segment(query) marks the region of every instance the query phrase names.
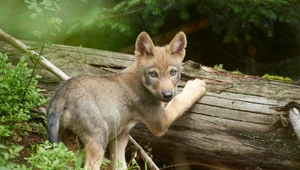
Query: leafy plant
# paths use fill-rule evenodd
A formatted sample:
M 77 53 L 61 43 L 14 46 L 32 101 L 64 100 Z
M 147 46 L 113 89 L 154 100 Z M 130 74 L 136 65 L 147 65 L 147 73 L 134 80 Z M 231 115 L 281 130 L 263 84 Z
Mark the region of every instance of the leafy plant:
M 76 155 L 75 153 L 71 151 L 62 143 L 56 144 L 52 144 L 48 142 L 50 141 L 46 141 L 42 144 L 40 144 L 36 146 L 36 153 L 32 155 L 28 158 L 26 158 L 29 163 L 30 163 L 32 168 L 35 169 L 55 170 L 64 169 L 75 169 L 79 170 L 83 161 L 83 154 Z
M 140 170 L 141 169 L 136 160 L 137 154 L 137 153 L 135 150 L 131 158 L 129 163 L 128 164 L 128 169 L 131 170 Z M 145 162 L 145 169 L 147 169 L 147 166 Z
M 36 0 L 25 0 L 25 3 L 28 4 L 27 8 L 29 9 L 27 13 L 26 14 L 30 16 L 30 18 L 40 24 L 40 26 L 36 27 L 34 27 L 33 34 L 33 35 L 44 40 L 48 38 L 50 37 L 48 36 L 55 36 L 59 33 L 61 32 L 61 25 L 63 20 L 59 17 L 58 16 L 59 13 L 67 2 L 66 1 L 54 0 L 44 0 L 40 2 Z
M 18 156 L 19 156 L 19 152 L 25 147 L 21 146 L 5 146 L 0 144 L 0 169 L 3 170 L 24 170 L 28 168 L 24 165 L 19 165 L 13 162 L 13 159 Z
M 36 152 L 26 159 L 30 166 L 27 167 L 23 164 L 17 164 L 13 162 L 13 159 L 19 156 L 20 151 L 25 147 L 21 146 L 5 146 L 0 144 L 0 170 L 22 170 L 43 169 L 48 170 L 71 169 L 80 170 L 83 162 L 83 153 L 81 152 L 77 153 L 77 155 L 72 151 L 68 150 L 66 146 L 62 143 L 56 144 L 52 144 L 47 141 L 43 143 L 35 146 Z
M 31 77 L 32 70 L 27 67 L 26 61 L 26 56 L 23 56 L 15 68 L 8 60 L 7 55 L 0 53 L 0 114 L 0 121 L 2 125 L 0 127 L 0 136 L 8 136 L 10 133 L 10 129 L 14 129 L 22 127 L 18 123 L 26 121 L 30 119 L 30 110 L 39 106 L 45 103 L 45 99 L 39 94 L 39 90 L 36 86 L 38 81 L 36 79 L 40 76 L 35 76 L 32 80 Z

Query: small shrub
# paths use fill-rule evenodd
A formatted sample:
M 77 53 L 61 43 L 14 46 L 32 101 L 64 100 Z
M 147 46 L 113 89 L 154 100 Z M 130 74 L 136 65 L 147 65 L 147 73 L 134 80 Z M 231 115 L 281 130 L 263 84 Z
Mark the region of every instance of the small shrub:
M 69 151 L 67 147 L 62 143 L 56 144 L 52 144 L 48 141 L 46 141 L 42 144 L 40 144 L 36 146 L 36 153 L 32 155 L 28 158 L 26 158 L 29 163 L 31 164 L 31 168 L 36 169 L 50 170 L 71 169 L 75 169 L 77 170 L 82 169 L 81 166 L 83 162 L 83 154 L 79 152 L 79 155 L 76 155 L 73 151 Z
M 0 123 L 2 124 L 0 127 L 0 137 L 7 136 L 9 135 L 12 129 L 20 128 L 21 127 L 16 125 L 19 124 L 17 123 L 26 121 L 30 119 L 29 111 L 45 103 L 45 99 L 39 94 L 39 89 L 35 86 L 37 86 L 37 80 L 38 76 L 31 78 L 32 70 L 27 67 L 27 63 L 25 62 L 26 56 L 24 55 L 20 60 L 18 64 L 14 68 L 8 60 L 7 55 L 0 53 Z

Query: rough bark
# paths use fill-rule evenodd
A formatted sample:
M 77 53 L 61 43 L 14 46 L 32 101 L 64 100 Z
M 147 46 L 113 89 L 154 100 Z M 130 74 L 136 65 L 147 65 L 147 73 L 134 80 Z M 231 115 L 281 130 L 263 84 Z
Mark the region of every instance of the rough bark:
M 182 157 L 190 163 L 194 165 L 195 169 L 202 167 L 206 167 L 210 169 L 226 168 L 233 169 L 259 168 L 266 169 L 295 169 L 300 168 L 300 162 L 299 158 L 300 152 L 299 142 L 292 127 L 280 127 L 272 128 L 274 123 L 281 119 L 282 115 L 286 115 L 285 111 L 277 111 L 269 107 L 283 106 L 292 101 L 299 103 L 300 86 L 295 84 L 268 80 L 253 76 L 233 74 L 229 72 L 219 71 L 208 67 L 200 66 L 192 62 L 187 62 L 183 65 L 182 78 L 178 91 L 181 91 L 185 81 L 189 79 L 199 78 L 207 81 L 207 92 L 204 97 L 200 100 L 182 117 L 175 122 L 163 137 L 153 137 L 145 126 L 140 124 L 134 128 L 131 134 L 135 139 L 140 139 L 145 142 L 150 142 L 155 162 L 172 162 L 172 158 Z M 43 55 L 49 60 L 69 75 L 74 76 L 82 73 L 93 74 L 110 74 L 116 72 L 134 62 L 134 56 L 130 55 L 85 48 L 56 45 L 45 48 Z M 59 80 L 42 69 L 38 69 L 38 73 L 44 77 L 40 80 L 42 86 L 52 91 L 54 87 Z M 7 52 L 12 53 L 17 50 L 3 42 L 0 42 L 0 52 Z M 11 60 L 16 60 L 20 54 L 14 54 L 9 56 Z M 23 41 L 30 46 L 34 46 L 36 43 Z

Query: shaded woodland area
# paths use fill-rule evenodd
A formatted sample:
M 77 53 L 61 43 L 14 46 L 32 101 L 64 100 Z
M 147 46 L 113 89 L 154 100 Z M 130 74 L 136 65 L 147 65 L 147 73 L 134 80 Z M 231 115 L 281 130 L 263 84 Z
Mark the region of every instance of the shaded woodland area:
M 166 44 L 169 37 L 180 31 L 184 31 L 187 35 L 188 42 L 187 53 L 187 58 L 211 67 L 217 64 L 223 64 L 223 68 L 232 71 L 238 70 L 247 74 L 262 76 L 266 73 L 274 75 L 278 75 L 298 80 L 300 77 L 297 70 L 300 61 L 299 40 L 299 26 L 300 18 L 298 1 L 289 0 L 267 1 L 262 0 L 256 1 L 217 0 L 207 1 L 199 1 L 195 0 L 181 1 L 168 0 L 164 1 L 138 0 L 91 1 L 77 0 L 70 2 L 51 1 L 47 0 L 27 1 L 5 0 L 0 3 L 0 23 L 3 30 L 18 38 L 22 39 L 42 41 L 47 40 L 53 43 L 87 47 L 92 48 L 132 54 L 136 36 L 142 31 L 146 31 L 154 38 L 154 42 L 160 45 Z
M 78 0 L 70 2 L 66 2 L 44 0 L 36 1 L 30 0 L 22 2 L 15 0 L 5 0 L 0 3 L 0 28 L 14 36 L 20 39 L 38 53 L 42 46 L 40 42 L 48 42 L 43 48 L 43 56 L 72 77 L 83 73 L 104 75 L 116 73 L 133 62 L 134 43 L 137 35 L 142 31 L 150 33 L 156 45 L 164 45 L 179 31 L 184 31 L 187 35 L 188 43 L 186 60 L 183 66 L 182 78 L 179 87 L 180 92 L 188 79 L 199 78 L 206 81 L 208 90 L 205 96 L 190 109 L 187 114 L 174 123 L 166 135 L 160 138 L 153 137 L 144 125 L 139 125 L 133 130 L 132 135 L 136 140 L 142 143 L 149 143 L 154 156 L 153 160 L 160 165 L 166 164 L 170 165 L 189 162 L 192 169 L 261 169 L 296 169 L 300 167 L 299 159 L 299 137 L 289 114 L 290 110 L 283 110 L 277 111 L 273 107 L 283 106 L 291 102 L 300 103 L 299 95 L 300 87 L 296 82 L 300 77 L 299 71 L 300 59 L 299 42 L 300 2 L 291 0 L 265 1 L 200 1 L 195 0 L 183 1 L 162 1 L 136 0 L 114 1 L 92 1 Z M 36 72 L 41 76 L 38 86 L 47 91 L 42 91 L 45 96 L 49 96 L 60 80 L 42 67 L 38 66 Z M 7 53 L 9 59 L 15 66 L 21 57 L 20 52 L 6 42 L 0 40 L 0 53 Z M 261 78 L 265 73 L 269 74 L 292 78 L 295 82 L 287 82 L 270 80 Z M 46 137 L 38 133 L 34 127 L 29 136 L 36 133 L 44 137 L 38 137 L 37 144 Z M 2 136 L 3 131 L 0 124 L 0 139 L 8 139 Z M 29 68 L 35 67 L 29 61 Z M 0 108 L 0 114 L 5 113 Z M 19 144 L 24 141 L 20 139 Z M 12 137 L 9 141 L 16 138 Z

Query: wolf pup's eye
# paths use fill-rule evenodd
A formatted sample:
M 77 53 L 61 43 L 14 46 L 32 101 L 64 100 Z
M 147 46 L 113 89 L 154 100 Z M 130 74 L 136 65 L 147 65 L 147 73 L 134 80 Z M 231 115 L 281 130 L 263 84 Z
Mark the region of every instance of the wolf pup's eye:
M 151 77 L 157 77 L 158 76 L 156 72 L 154 71 L 150 71 L 149 74 Z
M 171 70 L 170 73 L 170 75 L 175 76 L 177 73 L 177 71 L 175 70 Z

